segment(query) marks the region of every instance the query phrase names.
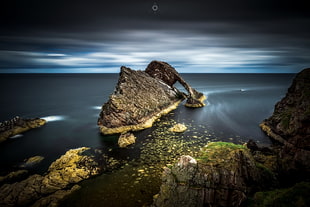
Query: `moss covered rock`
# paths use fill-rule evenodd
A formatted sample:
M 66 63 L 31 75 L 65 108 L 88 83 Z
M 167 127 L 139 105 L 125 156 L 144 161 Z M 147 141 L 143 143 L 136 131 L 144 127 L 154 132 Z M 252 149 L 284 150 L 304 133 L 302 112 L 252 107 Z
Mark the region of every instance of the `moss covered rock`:
M 225 142 L 212 142 L 201 149 L 200 155 L 195 159 L 189 156 L 181 156 L 180 160 L 175 164 L 164 169 L 162 180 L 162 185 L 159 193 L 155 198 L 152 206 L 200 206 L 241 206 L 246 202 L 248 193 L 252 192 L 260 187 L 260 183 L 265 181 L 267 174 L 261 173 L 267 169 L 258 168 L 256 162 L 252 156 L 249 149 L 242 145 L 237 145 Z

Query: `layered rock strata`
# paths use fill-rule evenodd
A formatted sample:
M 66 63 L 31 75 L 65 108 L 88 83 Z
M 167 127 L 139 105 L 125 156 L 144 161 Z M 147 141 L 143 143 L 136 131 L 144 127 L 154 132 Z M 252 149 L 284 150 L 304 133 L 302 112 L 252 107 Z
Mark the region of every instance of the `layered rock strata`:
M 122 66 L 118 82 L 114 92 L 110 97 L 107 103 L 102 106 L 102 110 L 98 119 L 98 124 L 102 134 L 111 134 L 122 133 L 130 131 L 136 131 L 151 127 L 154 121 L 163 115 L 168 113 L 176 108 L 181 103 L 184 98 L 188 97 L 188 103 L 192 103 L 196 106 L 200 102 L 200 106 L 204 106 L 201 100 L 205 98 L 203 94 L 198 92 L 190 87 L 180 76 L 173 67 L 166 63 L 158 61 L 154 61 L 150 63 L 145 71 L 136 71 L 126 67 Z M 176 81 L 180 81 L 189 92 L 189 96 L 176 89 L 173 85 Z
M 297 74 L 288 90 L 285 97 L 275 105 L 275 108 L 272 116 L 261 123 L 260 126 L 267 134 L 271 138 L 280 144 L 279 157 L 279 170 L 280 172 L 288 175 L 297 173 L 299 177 L 307 177 L 310 173 L 310 67 Z
M 44 175 L 37 175 L 39 174 L 32 175 L 26 179 L 12 184 L 5 184 L 0 187 L 0 206 L 57 206 L 58 201 L 65 196 L 78 189 L 80 187 L 75 184 L 83 180 L 99 174 L 101 172 L 114 166 L 109 165 L 111 161 L 106 158 L 102 154 L 85 147 L 74 149 L 68 151 L 62 156 L 50 165 L 48 172 Z
M 202 149 L 200 156 L 196 159 L 189 156 L 181 156 L 180 160 L 172 166 L 165 168 L 162 177 L 162 183 L 159 194 L 154 197 L 153 207 L 178 206 L 186 207 L 195 206 L 214 206 L 229 207 L 245 205 L 248 193 L 254 190 L 253 186 L 259 188 L 261 182 L 266 179 L 270 179 L 269 174 L 264 172 L 267 169 L 258 167 L 249 150 L 245 146 L 239 145 L 235 145 L 231 143 L 218 142 L 216 143 L 210 143 Z
M 46 120 L 38 118 L 30 119 L 24 119 L 17 116 L 12 119 L 8 121 L 1 122 L 0 125 L 0 143 L 7 140 L 9 138 L 16 135 L 27 131 L 31 129 L 40 127 L 46 124 Z

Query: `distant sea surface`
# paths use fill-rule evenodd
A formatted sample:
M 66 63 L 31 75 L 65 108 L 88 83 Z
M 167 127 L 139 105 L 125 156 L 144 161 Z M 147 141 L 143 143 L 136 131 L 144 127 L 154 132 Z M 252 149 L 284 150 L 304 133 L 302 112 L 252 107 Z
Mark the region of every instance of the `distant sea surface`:
M 47 125 L 27 132 L 19 137 L 0 144 L 0 173 L 4 173 L 27 158 L 38 155 L 46 157 L 35 172 L 43 173 L 53 161 L 70 149 L 84 146 L 108 148 L 117 148 L 117 136 L 102 136 L 99 132 L 97 125 L 97 120 L 101 107 L 108 99 L 118 81 L 118 74 L 0 74 L 1 97 L 0 102 L 0 122 L 18 116 L 26 118 L 45 117 L 48 121 Z M 207 96 L 206 107 L 194 109 L 186 108 L 183 103 L 172 113 L 165 116 L 163 120 L 168 119 L 191 126 L 191 131 L 206 129 L 209 133 L 209 141 L 230 141 L 236 143 L 243 143 L 251 139 L 266 145 L 270 144 L 269 138 L 260 130 L 259 125 L 263 120 L 271 115 L 275 104 L 285 96 L 287 90 L 296 74 L 182 74 L 183 78 L 194 88 Z M 153 129 L 149 129 L 135 133 L 139 140 L 143 140 Z M 136 144 L 133 149 L 120 152 L 128 156 L 132 153 L 137 153 L 137 149 L 142 145 Z M 177 84 L 178 89 L 184 91 L 183 87 Z

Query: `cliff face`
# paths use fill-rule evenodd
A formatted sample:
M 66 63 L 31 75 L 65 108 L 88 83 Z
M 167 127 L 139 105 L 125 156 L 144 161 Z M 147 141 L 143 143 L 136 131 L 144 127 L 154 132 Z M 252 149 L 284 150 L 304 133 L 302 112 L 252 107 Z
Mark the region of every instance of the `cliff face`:
M 170 167 L 165 168 L 162 178 L 162 185 L 159 194 L 154 197 L 153 207 L 178 206 L 186 207 L 195 206 L 219 206 L 224 207 L 243 206 L 247 198 L 247 194 L 253 190 L 253 186 L 259 188 L 260 184 L 267 179 L 272 180 L 272 175 L 266 172 L 266 168 L 260 168 L 252 156 L 249 149 L 244 146 L 239 145 L 235 145 L 231 143 L 217 142 L 219 143 L 210 143 L 202 149 L 199 157 L 195 159 L 189 156 L 181 156 L 179 162 Z
M 167 63 L 156 61 L 152 61 L 145 71 L 135 71 L 125 67 L 121 67 L 120 77 L 114 92 L 110 97 L 107 103 L 103 105 L 98 121 L 101 133 L 106 134 L 110 134 L 121 133 L 129 131 L 135 131 L 150 127 L 151 127 L 154 121 L 162 115 L 167 113 L 176 108 L 186 96 L 175 88 L 173 86 L 174 83 L 181 80 L 184 85 L 189 91 L 191 97 L 193 96 L 203 98 L 203 94 L 199 93 L 193 89 L 182 79 L 180 77 L 176 70 Z
M 110 97 L 107 103 L 104 104 L 98 120 L 98 124 L 102 133 L 107 134 L 121 133 L 125 131 L 134 131 L 143 129 L 152 126 L 152 124 L 160 115 L 165 113 L 165 109 L 171 109 L 169 111 L 176 108 L 179 103 L 184 99 L 182 93 L 166 84 L 153 78 L 143 71 L 135 71 L 125 67 L 122 67 L 118 83 L 114 92 Z
M 281 101 L 276 104 L 273 115 L 269 118 L 263 121 L 261 125 L 262 130 L 266 132 L 270 137 L 280 143 L 282 147 L 281 147 L 279 155 L 280 159 L 279 160 L 280 170 L 284 172 L 289 172 L 293 171 L 305 174 L 310 173 L 310 68 L 304 70 L 297 74 L 285 97 Z

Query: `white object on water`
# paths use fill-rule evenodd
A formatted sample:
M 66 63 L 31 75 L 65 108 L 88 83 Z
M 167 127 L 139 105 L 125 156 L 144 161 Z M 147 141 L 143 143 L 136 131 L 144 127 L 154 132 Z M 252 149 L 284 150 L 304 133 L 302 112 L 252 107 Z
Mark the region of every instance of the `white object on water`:
M 19 138 L 23 136 L 22 134 L 19 134 L 15 135 L 9 138 L 14 139 Z
M 93 106 L 92 109 L 99 110 L 101 110 L 102 107 L 100 106 Z
M 47 121 L 47 122 L 60 121 L 65 119 L 65 116 L 55 115 L 57 116 L 51 116 L 43 117 L 41 118 Z

